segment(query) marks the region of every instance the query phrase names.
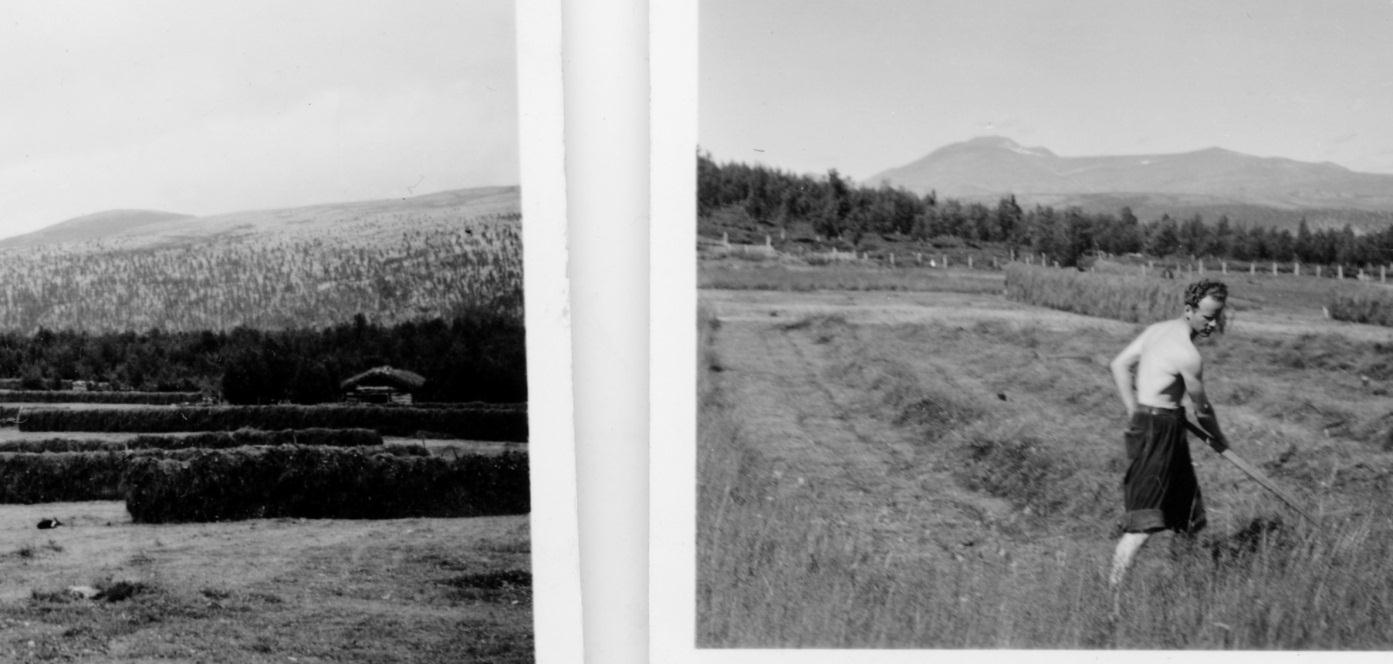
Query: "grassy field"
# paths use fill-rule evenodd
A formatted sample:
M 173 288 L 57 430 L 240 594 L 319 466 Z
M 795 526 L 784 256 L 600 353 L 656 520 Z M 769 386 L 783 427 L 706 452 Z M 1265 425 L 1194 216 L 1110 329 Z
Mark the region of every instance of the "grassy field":
M 1159 535 L 1143 550 L 1116 613 L 1105 580 L 1121 509 L 1123 411 L 1105 363 L 1141 329 L 1136 324 L 1060 312 L 1006 300 L 996 290 L 937 292 L 923 288 L 868 291 L 711 289 L 703 291 L 698 476 L 698 645 L 704 647 L 894 647 L 1367 649 L 1393 646 L 1392 518 L 1377 508 L 1389 489 L 1393 444 L 1391 330 L 1324 319 L 1317 284 L 1230 274 L 1237 314 L 1225 336 L 1205 342 L 1207 384 L 1235 451 L 1258 466 L 1323 518 L 1319 529 L 1307 525 L 1239 471 L 1201 445 L 1192 445 L 1209 515 L 1210 527 L 1193 541 Z
M 8 662 L 74 661 L 89 662 L 197 661 L 202 662 L 532 662 L 531 592 L 527 517 L 358 521 L 284 519 L 169 526 L 133 525 L 120 501 L 0 507 L 0 530 L 12 534 L 0 549 L 0 660 Z M 94 599 L 77 599 L 68 589 L 85 586 L 107 592 Z M 33 524 L 53 515 L 67 525 L 40 531 Z
M 0 548 L 0 662 L 148 662 L 159 661 L 238 662 L 533 662 L 530 542 L 527 516 L 366 520 L 318 519 L 258 519 L 232 522 L 154 526 L 133 523 L 124 501 L 0 505 L 0 532 L 10 533 Z M 528 451 L 527 443 L 387 436 L 387 446 L 424 446 L 434 455 L 446 457 Z M 26 432 L 0 426 L 0 441 L 66 439 L 126 442 L 142 434 L 103 432 Z M 96 599 L 76 598 L 68 590 L 83 586 L 106 594 Z M 46 517 L 57 517 L 66 525 L 43 531 L 34 526 Z

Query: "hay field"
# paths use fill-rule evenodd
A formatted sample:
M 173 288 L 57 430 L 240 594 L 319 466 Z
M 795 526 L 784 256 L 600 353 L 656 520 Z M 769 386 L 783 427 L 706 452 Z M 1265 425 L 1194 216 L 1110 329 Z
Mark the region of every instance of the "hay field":
M 276 519 L 227 523 L 150 526 L 132 524 L 121 501 L 0 506 L 0 530 L 9 534 L 0 549 L 0 660 L 8 662 L 66 661 L 103 662 L 195 661 L 202 662 L 532 662 L 531 592 L 527 516 L 371 521 Z M 114 591 L 103 599 L 72 599 L 64 595 L 74 585 Z M 51 530 L 37 530 L 34 523 L 55 515 L 67 525 Z
M 1230 278 L 1240 310 L 1227 334 L 1205 344 L 1207 384 L 1234 449 L 1323 516 L 1324 528 L 1312 529 L 1220 457 L 1191 441 L 1211 526 L 1193 543 L 1158 535 L 1141 553 L 1119 613 L 1114 616 L 1105 578 L 1121 510 L 1123 409 L 1105 364 L 1140 330 L 1138 325 L 1039 308 L 985 292 L 703 290 L 698 476 L 698 645 L 703 647 L 1368 649 L 1393 647 L 1393 520 L 1381 509 L 1393 469 L 1392 329 L 1328 321 L 1301 301 L 1273 296 L 1259 284 L 1244 292 L 1244 278 Z

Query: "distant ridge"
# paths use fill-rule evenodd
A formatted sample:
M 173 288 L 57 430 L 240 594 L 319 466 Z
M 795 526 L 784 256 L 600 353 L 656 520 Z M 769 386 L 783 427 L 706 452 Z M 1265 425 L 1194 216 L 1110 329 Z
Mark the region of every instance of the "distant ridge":
M 95 213 L 67 220 L 30 233 L 0 240 L 0 249 L 25 248 L 63 244 L 118 242 L 125 246 L 141 246 L 179 244 L 220 237 L 283 233 L 301 234 L 359 232 L 368 234 L 390 232 L 399 225 L 394 219 L 414 214 L 434 217 L 455 212 L 472 216 L 495 214 L 514 214 L 520 211 L 519 187 L 515 186 L 493 186 L 443 191 L 407 197 L 320 204 L 300 207 L 245 211 L 203 216 L 144 210 L 114 210 Z
M 191 215 L 149 210 L 110 210 L 82 216 L 61 222 L 30 233 L 0 240 L 0 247 L 23 247 L 44 244 L 53 244 L 96 240 L 116 234 L 127 233 L 150 225 L 173 220 L 192 219 Z
M 944 146 L 913 162 L 878 173 L 867 184 L 887 183 L 921 193 L 932 191 L 950 198 L 993 201 L 1000 196 L 1013 193 L 1022 204 L 1078 205 L 1087 209 L 1126 198 L 1137 208 L 1160 210 L 1194 210 L 1223 207 L 1257 207 L 1289 212 L 1305 210 L 1347 210 L 1378 214 L 1393 212 L 1393 175 L 1359 173 L 1329 162 L 1313 163 L 1277 157 L 1259 157 L 1215 147 L 1185 153 L 1101 156 L 1062 157 L 1043 147 L 1026 147 L 1002 136 L 986 136 Z

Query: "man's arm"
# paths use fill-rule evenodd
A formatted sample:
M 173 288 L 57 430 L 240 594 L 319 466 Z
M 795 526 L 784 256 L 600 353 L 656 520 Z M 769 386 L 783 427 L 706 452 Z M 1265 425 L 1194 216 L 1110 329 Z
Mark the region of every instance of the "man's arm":
M 1182 361 L 1179 368 L 1186 390 L 1186 395 L 1191 403 L 1192 410 L 1200 427 L 1210 435 L 1215 450 L 1221 452 L 1228 447 L 1228 442 L 1221 430 L 1213 406 L 1209 401 L 1204 388 L 1202 358 L 1196 353 Z
M 1137 400 L 1133 384 L 1132 369 L 1140 360 L 1145 332 L 1134 340 L 1111 362 L 1110 367 L 1119 395 L 1125 405 L 1129 419 L 1137 408 Z

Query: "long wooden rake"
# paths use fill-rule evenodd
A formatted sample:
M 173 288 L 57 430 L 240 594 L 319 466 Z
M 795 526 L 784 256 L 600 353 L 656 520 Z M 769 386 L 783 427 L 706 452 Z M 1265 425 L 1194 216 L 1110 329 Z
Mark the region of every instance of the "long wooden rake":
M 1186 419 L 1185 424 L 1188 429 L 1207 443 L 1219 454 L 1280 499 L 1282 502 L 1315 525 L 1320 526 L 1319 520 L 1299 505 L 1295 498 L 1277 486 L 1269 477 L 1228 448 L 1223 446 L 1206 431 Z

